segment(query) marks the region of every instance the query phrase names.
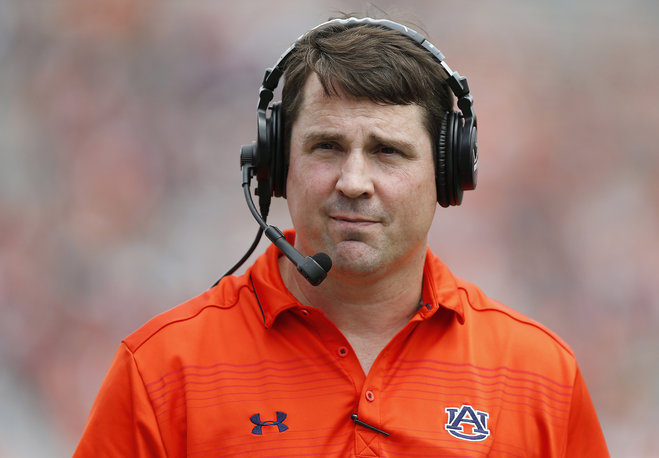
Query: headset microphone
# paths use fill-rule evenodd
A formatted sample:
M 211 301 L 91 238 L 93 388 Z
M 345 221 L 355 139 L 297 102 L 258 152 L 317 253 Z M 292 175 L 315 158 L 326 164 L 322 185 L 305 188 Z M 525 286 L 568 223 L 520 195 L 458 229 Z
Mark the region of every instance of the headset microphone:
M 332 261 L 328 255 L 321 252 L 314 255 L 305 257 L 290 244 L 285 238 L 284 234 L 277 228 L 273 226 L 267 226 L 265 233 L 268 238 L 296 265 L 297 269 L 312 285 L 316 286 L 322 282 L 325 278 L 332 265 Z
M 311 285 L 316 286 L 320 284 L 326 277 L 332 265 L 332 261 L 328 255 L 321 252 L 314 255 L 305 257 L 286 240 L 284 234 L 277 228 L 267 224 L 257 211 L 251 196 L 250 189 L 250 182 L 254 172 L 254 168 L 251 162 L 251 152 L 254 148 L 254 144 L 250 145 L 244 145 L 241 152 L 242 172 L 242 185 L 248 206 L 253 216 L 264 231 L 267 238 L 278 247 L 283 254 L 296 266 L 298 271 L 307 279 Z

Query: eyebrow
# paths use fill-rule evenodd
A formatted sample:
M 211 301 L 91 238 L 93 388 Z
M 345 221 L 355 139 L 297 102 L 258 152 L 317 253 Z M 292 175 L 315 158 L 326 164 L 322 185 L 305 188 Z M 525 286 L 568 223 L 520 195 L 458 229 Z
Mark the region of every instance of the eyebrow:
M 322 141 L 341 141 L 346 137 L 340 133 L 333 133 L 322 131 L 313 131 L 305 134 L 302 138 L 302 144 L 305 145 Z

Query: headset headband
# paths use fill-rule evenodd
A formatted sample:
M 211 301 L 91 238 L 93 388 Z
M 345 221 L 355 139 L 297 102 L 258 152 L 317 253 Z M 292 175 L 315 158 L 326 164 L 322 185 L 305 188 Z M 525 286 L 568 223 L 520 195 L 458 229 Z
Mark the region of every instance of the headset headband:
M 397 31 L 406 36 L 428 51 L 438 60 L 446 81 L 453 94 L 458 98 L 458 105 L 466 119 L 474 116 L 473 109 L 473 99 L 469 93 L 467 79 L 451 69 L 445 61 L 444 55 L 420 33 L 406 26 L 393 21 L 384 19 L 362 18 L 351 17 L 344 19 L 333 19 L 320 24 L 299 37 L 280 57 L 272 68 L 267 69 L 259 93 L 258 109 L 265 111 L 273 97 L 273 92 L 284 72 L 288 61 L 298 41 L 312 31 L 325 28 L 334 25 L 344 25 L 350 27 L 364 25 L 379 26 Z

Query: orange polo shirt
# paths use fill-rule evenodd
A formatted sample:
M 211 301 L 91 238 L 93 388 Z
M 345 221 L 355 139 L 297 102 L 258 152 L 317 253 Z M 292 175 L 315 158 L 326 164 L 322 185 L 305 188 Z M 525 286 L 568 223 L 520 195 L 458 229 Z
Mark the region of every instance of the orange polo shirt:
M 122 342 L 93 407 L 86 428 L 74 457 L 88 457 L 335 456 L 356 456 L 599 457 L 608 456 L 602 432 L 580 371 L 569 347 L 545 327 L 488 298 L 474 286 L 453 276 L 444 264 L 428 250 L 425 264 L 422 303 L 417 313 L 383 350 L 366 376 L 346 339 L 319 309 L 301 305 L 284 286 L 277 267 L 278 250 L 272 245 L 242 277 L 227 277 L 209 291 L 155 318 Z

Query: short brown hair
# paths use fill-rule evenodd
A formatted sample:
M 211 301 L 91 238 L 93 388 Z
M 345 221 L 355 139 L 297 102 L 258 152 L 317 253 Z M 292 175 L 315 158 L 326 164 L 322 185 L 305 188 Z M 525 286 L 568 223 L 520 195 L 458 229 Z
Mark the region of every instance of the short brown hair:
M 303 99 L 303 87 L 312 71 L 316 73 L 327 95 L 336 95 L 343 93 L 358 98 L 366 98 L 376 103 L 389 104 L 416 104 L 424 109 L 427 129 L 436 146 L 438 141 L 441 123 L 447 113 L 453 106 L 453 95 L 444 79 L 439 61 L 428 51 L 400 32 L 375 24 L 350 25 L 338 23 L 333 23 L 324 27 L 313 29 L 298 40 L 287 63 L 284 74 L 285 82 L 282 92 L 282 111 L 284 122 L 284 138 L 286 155 L 289 149 L 292 124 L 296 121 Z

